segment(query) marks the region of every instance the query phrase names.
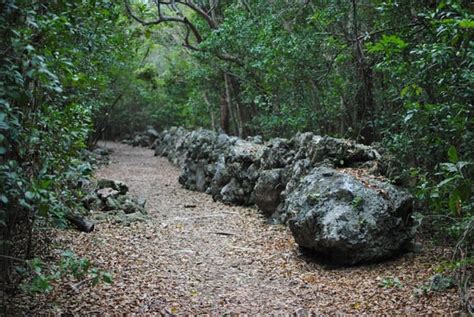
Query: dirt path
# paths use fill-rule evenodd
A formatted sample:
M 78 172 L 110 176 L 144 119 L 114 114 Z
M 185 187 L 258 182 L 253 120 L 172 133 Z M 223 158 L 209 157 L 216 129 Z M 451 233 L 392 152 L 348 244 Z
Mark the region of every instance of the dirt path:
M 145 197 L 152 220 L 127 227 L 105 224 L 99 225 L 92 234 L 83 234 L 72 231 L 57 231 L 55 247 L 59 249 L 70 248 L 79 255 L 91 257 L 97 265 L 112 272 L 114 281 L 112 285 L 84 286 L 78 291 L 71 290 L 67 280 L 51 294 L 31 302 L 31 312 L 105 313 L 131 313 L 194 314 L 209 313 L 215 315 L 238 313 L 336 313 L 447 313 L 456 311 L 457 301 L 455 290 L 440 294 L 416 297 L 413 290 L 427 281 L 439 264 L 442 250 L 429 248 L 419 255 L 407 255 L 388 263 L 341 269 L 331 269 L 311 261 L 300 254 L 289 231 L 285 227 L 267 225 L 255 209 L 228 206 L 213 201 L 208 195 L 183 189 L 177 182 L 179 171 L 164 158 L 155 158 L 151 150 L 107 143 L 114 151 L 111 164 L 97 171 L 97 176 L 123 181 L 128 184 L 133 194 Z M 401 285 L 382 287 L 392 278 L 398 278 Z

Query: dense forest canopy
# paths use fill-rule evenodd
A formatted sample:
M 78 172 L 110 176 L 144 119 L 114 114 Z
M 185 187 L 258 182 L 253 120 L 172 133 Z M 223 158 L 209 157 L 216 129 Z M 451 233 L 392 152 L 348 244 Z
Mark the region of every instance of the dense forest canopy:
M 298 132 L 310 131 L 319 134 L 353 139 L 366 144 L 375 144 L 397 159 L 400 178 L 394 181 L 409 187 L 418 199 L 418 208 L 439 238 L 455 245 L 458 268 L 472 264 L 474 205 L 472 194 L 474 55 L 474 4 L 466 0 L 333 0 L 277 0 L 261 1 L 239 0 L 126 0 L 122 1 L 100 0 L 1 0 L 0 5 L 0 200 L 1 255 L 20 251 L 19 257 L 30 256 L 31 239 L 13 243 L 18 232 L 32 232 L 36 226 L 51 224 L 67 226 L 65 215 L 77 207 L 77 181 L 91 173 L 92 167 L 81 157 L 81 151 L 101 139 L 118 139 L 151 125 L 160 130 L 172 126 L 203 127 L 239 136 L 288 137 Z M 10 261 L 1 261 L 5 269 L 11 265 Z

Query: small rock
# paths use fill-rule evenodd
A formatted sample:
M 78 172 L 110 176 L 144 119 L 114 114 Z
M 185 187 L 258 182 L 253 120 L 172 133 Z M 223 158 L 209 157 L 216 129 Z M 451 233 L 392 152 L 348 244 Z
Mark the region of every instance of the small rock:
M 111 180 L 107 179 L 99 179 L 97 182 L 97 188 L 100 189 L 107 188 L 111 188 L 118 191 L 122 195 L 126 194 L 128 192 L 128 188 L 126 184 L 120 181 Z
M 121 209 L 121 205 L 119 201 L 111 197 L 108 197 L 105 202 L 105 210 L 109 211 L 112 210 L 117 210 Z
M 107 188 L 103 188 L 96 191 L 97 195 L 100 199 L 105 200 L 110 197 L 115 198 L 120 194 L 120 192 L 109 187 L 105 187 Z

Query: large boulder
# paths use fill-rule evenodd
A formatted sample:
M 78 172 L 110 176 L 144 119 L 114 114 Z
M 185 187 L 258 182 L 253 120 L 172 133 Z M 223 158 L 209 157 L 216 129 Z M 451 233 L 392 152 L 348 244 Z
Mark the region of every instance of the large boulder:
M 350 170 L 344 171 L 339 171 L 329 167 L 316 167 L 306 176 L 302 180 L 286 198 L 285 210 L 289 218 L 289 225 L 297 244 L 320 255 L 324 260 L 339 264 L 351 264 L 382 260 L 400 253 L 409 243 L 413 234 L 413 223 L 411 218 L 412 208 L 412 197 L 407 192 L 392 185 L 369 176 L 351 175 Z
M 293 192 L 295 188 L 299 185 L 302 180 L 309 172 L 313 166 L 308 159 L 301 159 L 286 167 L 282 172 L 280 179 L 281 186 L 284 187 L 279 196 L 281 202 L 278 206 L 276 211 L 271 216 L 270 222 L 276 224 L 286 224 L 288 220 L 289 214 L 285 211 L 287 211 L 287 197 L 289 193 Z

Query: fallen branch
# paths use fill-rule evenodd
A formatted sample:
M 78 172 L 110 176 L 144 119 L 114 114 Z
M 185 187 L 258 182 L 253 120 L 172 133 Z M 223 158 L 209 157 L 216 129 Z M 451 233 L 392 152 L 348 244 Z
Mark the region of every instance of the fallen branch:
M 230 236 L 235 235 L 235 233 L 220 231 L 215 231 L 211 232 L 207 232 L 209 233 L 219 235 Z
M 93 231 L 95 226 L 95 223 L 83 217 L 78 215 L 68 214 L 66 217 L 72 224 L 76 226 L 76 227 L 79 231 L 89 233 Z

